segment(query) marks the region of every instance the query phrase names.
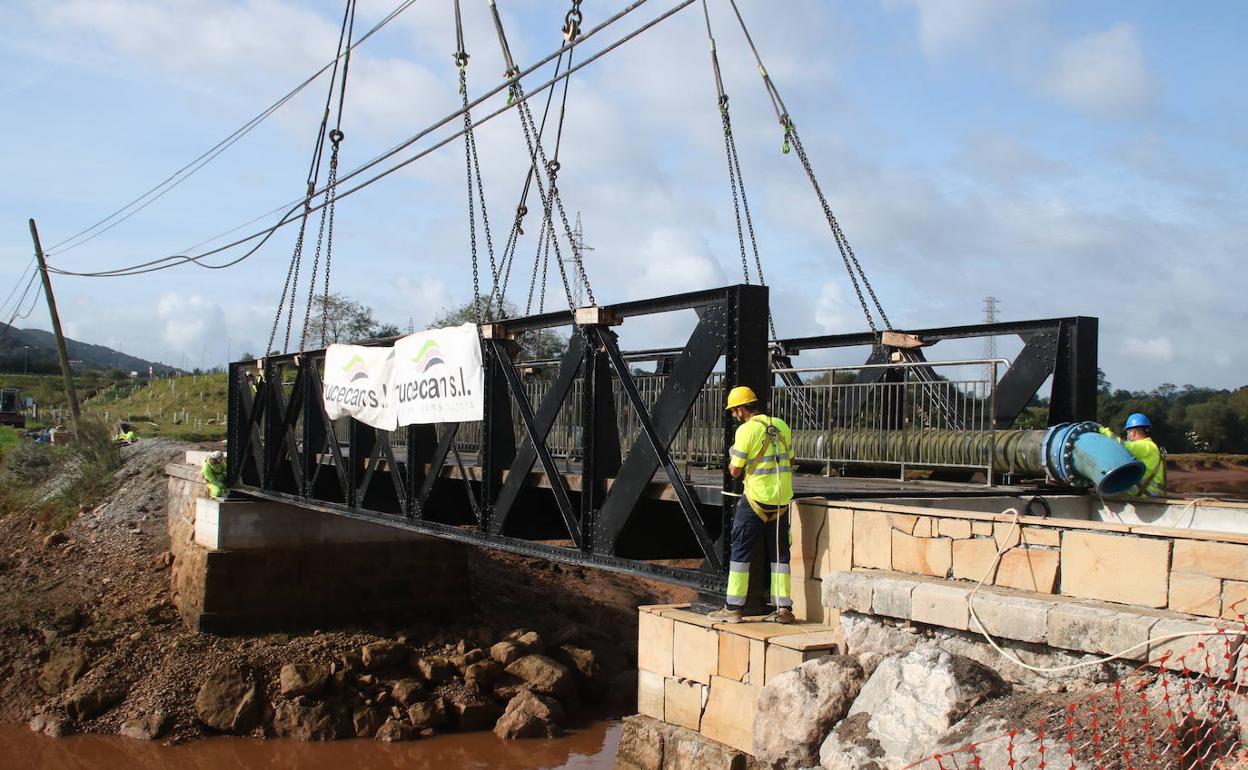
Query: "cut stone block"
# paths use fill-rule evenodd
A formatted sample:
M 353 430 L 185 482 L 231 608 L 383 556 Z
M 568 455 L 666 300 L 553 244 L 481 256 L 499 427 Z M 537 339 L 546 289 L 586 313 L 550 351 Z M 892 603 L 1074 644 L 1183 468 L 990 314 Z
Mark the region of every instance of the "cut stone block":
M 649 612 L 639 613 L 638 670 L 647 671 L 662 677 L 671 676 L 673 672 L 672 664 L 674 625 L 673 620 Z
M 1060 531 L 1055 529 L 1048 529 L 1031 526 L 1022 527 L 1021 539 L 1023 544 L 1027 545 L 1056 547 L 1060 546 L 1061 536 Z
M 1062 579 L 1061 589 L 1063 594 L 1150 607 L 1165 607 L 1168 600 L 1168 573 L 1170 546 L 1168 541 L 1127 536 L 1102 535 L 1085 532 L 1068 531 L 1064 534 L 1061 549 Z
M 706 696 L 707 685 L 674 677 L 665 679 L 664 721 L 693 730 L 699 730 Z
M 710 628 L 717 623 L 711 619 L 705 614 L 688 610 L 684 608 L 673 608 L 663 610 L 657 613 L 663 617 L 669 618 L 677 622 L 682 622 L 706 628 Z
M 1218 678 L 1226 678 L 1234 673 L 1233 665 L 1243 636 L 1210 635 L 1216 631 L 1212 623 L 1173 619 L 1161 619 L 1151 628 L 1148 655 L 1148 663 L 1168 670 L 1179 671 L 1186 669 Z M 1172 639 L 1165 638 L 1175 634 L 1192 634 Z
M 1131 648 L 1124 657 L 1136 660 L 1146 660 L 1149 632 L 1158 621 L 1157 617 L 1076 602 L 1062 603 L 1053 605 L 1047 614 L 1046 643 L 1055 647 L 1099 654 L 1113 654 Z
M 1170 576 L 1168 608 L 1173 611 L 1205 616 L 1216 617 L 1221 613 L 1222 581 L 1209 576 L 1177 572 L 1172 572 Z
M 1003 594 L 980 590 L 973 599 L 974 615 L 970 620 L 970 631 L 980 631 L 981 627 L 976 621 L 975 616 L 982 622 L 982 629 L 996 638 L 1002 638 L 1025 642 L 1042 643 L 1047 640 L 1048 615 L 1053 606 L 1052 600 L 1038 599 L 1010 594 Z
M 854 513 L 842 508 L 829 509 L 826 524 L 829 533 L 826 557 L 823 561 L 823 566 L 817 577 L 822 578 L 835 571 L 847 571 L 853 568 L 852 557 L 853 549 Z
M 748 672 L 750 664 L 750 642 L 748 638 L 736 635 L 729 632 L 718 632 L 718 675 L 736 681 L 742 681 Z
M 947 577 L 952 560 L 951 551 L 952 540 L 945 538 L 923 538 L 910 536 L 895 530 L 892 534 L 892 562 L 894 571 L 937 577 L 942 578 Z
M 823 605 L 841 610 L 851 610 L 866 614 L 871 612 L 873 589 L 871 579 L 862 573 L 844 572 L 831 573 L 823 582 Z
M 711 676 L 715 675 L 718 670 L 719 635 L 716 631 L 687 623 L 677 622 L 674 629 L 673 646 L 673 674 L 678 678 L 690 680 L 709 685 Z
M 816 578 L 822 576 L 827 569 L 827 559 L 829 550 L 831 533 L 829 525 L 833 511 L 821 502 L 797 502 L 790 507 L 791 547 L 791 568 L 793 577 Z
M 998 548 L 1007 547 L 1014 547 L 1020 544 L 1021 540 L 1021 525 L 1016 526 L 1013 522 L 995 522 L 993 525 L 993 536 Z
M 892 529 L 908 535 L 912 535 L 920 517 L 916 515 L 908 514 L 895 513 L 889 515 L 890 525 Z
M 776 676 L 799 666 L 806 661 L 835 654 L 835 648 L 815 646 L 808 649 L 793 649 L 774 644 L 767 644 L 766 655 L 764 684 L 770 683 Z
M 1248 582 L 1227 580 L 1223 582 L 1221 593 L 1221 616 L 1242 623 L 1248 614 Z
M 967 601 L 971 588 L 953 584 L 931 583 L 924 583 L 916 586 L 912 591 L 910 617 L 913 621 L 959 630 L 968 630 L 968 606 Z
M 1191 573 L 1214 577 L 1248 581 L 1248 545 L 1243 545 L 1193 540 L 1175 540 L 1174 544 L 1173 571 Z
M 892 527 L 887 513 L 876 511 L 854 511 L 852 558 L 854 567 L 860 567 L 886 570 L 891 569 L 891 537 Z
M 994 523 L 990 521 L 974 521 L 971 523 L 972 535 L 978 536 L 993 535 Z
M 718 676 L 712 678 L 708 701 L 702 719 L 701 731 L 706 737 L 747 753 L 753 751 L 753 724 L 758 688 Z
M 940 536 L 956 539 L 963 539 L 972 537 L 972 522 L 964 519 L 943 518 L 939 519 L 938 532 Z
M 898 618 L 909 619 L 911 611 L 911 595 L 916 581 L 882 576 L 872 576 L 872 604 L 871 613 Z
M 1013 548 L 1003 554 L 996 573 L 995 584 L 1020 590 L 1051 594 L 1056 590 L 1057 579 L 1060 556 L 1059 551 L 1022 548 Z
M 911 534 L 915 537 L 930 538 L 936 534 L 935 529 L 935 520 L 929 517 L 920 517 L 917 521 Z
M 843 629 L 838 626 L 829 630 L 779 637 L 773 640 L 770 645 L 802 651 L 815 650 L 825 650 L 834 654 L 839 649 L 843 649 L 845 642 Z
M 806 579 L 793 577 L 791 583 L 791 596 L 793 603 L 793 611 L 797 619 L 817 623 L 825 623 L 825 614 L 822 602 L 822 581 L 815 579 Z
M 987 538 L 976 538 L 967 540 L 957 540 L 951 544 L 953 577 L 962 580 L 980 581 L 987 575 L 986 582 L 990 584 L 994 581 L 996 572 L 995 559 L 997 551 L 996 540 Z
M 746 622 L 734 624 L 720 624 L 716 626 L 716 630 L 722 632 L 730 632 L 743 637 L 765 641 L 774 637 L 804 632 L 802 626 L 797 624 L 783 625 L 771 622 L 760 622 Z
M 638 670 L 638 684 L 637 703 L 638 713 L 660 720 L 664 720 L 665 686 L 665 677 L 643 670 Z
M 742 681 L 760 688 L 764 685 L 765 673 L 766 652 L 767 642 L 762 640 L 750 640 L 749 653 L 749 670 L 747 678 Z

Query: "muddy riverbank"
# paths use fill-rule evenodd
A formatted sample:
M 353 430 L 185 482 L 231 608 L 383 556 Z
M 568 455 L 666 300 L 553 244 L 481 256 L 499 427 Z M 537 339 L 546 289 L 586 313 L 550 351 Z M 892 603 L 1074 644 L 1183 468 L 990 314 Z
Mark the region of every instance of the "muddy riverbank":
M 81 515 L 61 532 L 47 533 L 20 512 L 4 512 L 0 525 L 0 723 L 33 725 L 52 734 L 136 735 L 176 743 L 229 731 L 260 737 L 295 735 L 307 738 L 387 737 L 432 743 L 430 736 L 480 728 L 482 741 L 504 742 L 487 731 L 512 701 L 520 678 L 560 706 L 555 725 L 631 713 L 636 649 L 636 605 L 689 600 L 688 592 L 652 582 L 492 552 L 472 550 L 465 573 L 461 609 L 451 618 L 388 618 L 366 627 L 308 628 L 250 636 L 204 635 L 183 627 L 169 599 L 170 562 L 164 465 L 180 458 L 188 445 L 156 439 L 124 449 L 124 463 L 114 479 L 116 491 L 104 504 Z M 236 670 L 253 693 L 255 718 L 245 725 L 208 727 L 202 701 L 204 683 L 218 670 Z M 368 648 L 396 651 L 386 665 L 368 662 Z M 417 726 L 410 712 L 419 705 L 432 713 L 428 722 Z M 306 688 L 289 681 L 292 670 L 311 679 Z M 526 655 L 535 658 L 517 670 L 507 670 Z M 533 684 L 545 674 L 552 681 Z

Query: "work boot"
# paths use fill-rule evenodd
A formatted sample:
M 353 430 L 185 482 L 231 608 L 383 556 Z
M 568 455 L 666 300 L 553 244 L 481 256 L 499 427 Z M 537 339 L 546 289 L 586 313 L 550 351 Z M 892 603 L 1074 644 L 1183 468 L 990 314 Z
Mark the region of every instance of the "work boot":
M 742 623 L 743 615 L 742 609 L 731 607 L 726 605 L 721 609 L 708 613 L 707 617 L 713 621 L 727 623 Z
M 775 611 L 765 618 L 766 622 L 772 622 L 780 624 L 791 624 L 795 622 L 795 617 L 790 607 L 778 607 Z

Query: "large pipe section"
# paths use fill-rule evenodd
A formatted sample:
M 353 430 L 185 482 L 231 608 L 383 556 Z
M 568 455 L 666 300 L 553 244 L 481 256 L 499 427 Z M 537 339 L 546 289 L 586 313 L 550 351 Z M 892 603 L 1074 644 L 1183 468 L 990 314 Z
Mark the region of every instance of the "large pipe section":
M 1081 422 L 1057 425 L 1046 430 L 1010 430 L 992 431 L 836 429 L 828 431 L 794 430 L 794 455 L 799 461 L 844 462 L 855 464 L 876 464 L 943 465 L 992 467 L 994 473 L 1026 477 L 1043 477 L 1074 487 L 1094 487 L 1099 495 L 1114 495 L 1127 491 L 1143 477 L 1145 467 L 1117 441 L 1099 433 L 1097 423 Z

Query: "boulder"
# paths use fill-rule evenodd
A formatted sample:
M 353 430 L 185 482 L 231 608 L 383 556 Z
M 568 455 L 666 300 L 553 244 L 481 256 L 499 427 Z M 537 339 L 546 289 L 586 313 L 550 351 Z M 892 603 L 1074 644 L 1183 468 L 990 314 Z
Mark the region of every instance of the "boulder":
M 82 682 L 68 693 L 65 702 L 65 709 L 70 718 L 80 722 L 92 719 L 107 711 L 125 698 L 126 689 L 117 683 L 106 681 L 87 684 Z
M 518 629 L 511 632 L 504 637 L 504 641 L 509 641 L 514 643 L 526 654 L 539 654 L 545 651 L 545 646 L 543 638 L 535 631 Z
M 805 662 L 796 668 L 777 675 L 760 691 L 755 709 L 753 755 L 763 767 L 777 770 L 808 767 L 816 764 L 820 744 L 836 723 L 845 717 L 863 685 L 865 677 L 861 667 L 852 656 L 828 656 Z
M 558 701 L 535 693 L 527 689 L 522 689 L 507 705 L 506 709 L 493 728 L 493 732 L 500 738 L 509 739 L 544 737 L 549 738 L 558 735 L 561 730 L 560 724 L 564 718 L 564 712 Z
M 171 716 L 163 712 L 158 711 L 124 720 L 119 729 L 119 734 L 125 737 L 141 740 L 157 740 L 167 731 L 172 722 Z
M 824 770 L 884 770 L 885 754 L 878 741 L 870 737 L 868 723 L 871 715 L 864 713 L 859 713 L 845 719 L 830 733 L 820 746 L 819 753 L 820 767 Z
M 395 682 L 390 691 L 391 696 L 399 705 L 406 707 L 425 699 L 427 695 L 421 682 L 411 678 L 406 678 Z
M 569 623 L 547 637 L 545 640 L 551 649 L 569 644 L 585 648 L 614 644 L 614 639 L 607 633 L 597 628 L 577 623 Z
M 464 670 L 464 677 L 465 683 L 487 693 L 503 673 L 503 667 L 497 662 L 493 660 L 483 660 L 467 666 Z
M 890 657 L 879 664 L 850 709 L 850 714 L 869 713 L 869 737 L 878 741 L 887 757 L 908 761 L 925 754 L 950 727 L 984 700 L 1009 693 L 1010 687 L 994 670 L 963 656 L 955 655 L 937 647 L 918 648 L 907 654 Z
M 434 685 L 440 684 L 449 681 L 454 678 L 456 669 L 446 657 L 438 655 L 431 655 L 420 658 L 416 661 L 415 667 L 427 681 Z
M 451 697 L 451 709 L 454 713 L 456 726 L 460 729 L 466 731 L 479 730 L 491 727 L 499 719 L 503 712 L 502 708 L 494 702 L 469 693 L 464 691 L 460 691 Z
M 73 732 L 71 723 L 63 717 L 55 714 L 43 713 L 35 715 L 28 723 L 29 730 L 56 738 L 67 736 Z
M 979 758 L 978 767 L 988 768 L 999 767 L 1012 767 L 1018 770 L 1035 770 L 1039 763 L 1041 740 L 1037 733 L 1031 729 L 1008 723 L 999 717 L 980 717 L 974 711 L 941 737 L 927 754 L 939 752 L 944 756 L 948 756 L 955 766 L 969 765 L 975 756 Z M 1009 732 L 1015 730 L 1012 740 L 1012 751 Z M 974 751 L 969 747 L 974 743 Z M 1020 704 L 1020 709 L 1027 708 Z
M 393 669 L 405 665 L 409 659 L 411 652 L 410 648 L 398 642 L 389 640 L 381 640 L 361 647 L 360 657 L 363 667 L 370 671 Z
M 580 687 L 585 691 L 598 692 L 602 690 L 605 684 L 602 674 L 602 669 L 594 652 L 588 649 L 566 643 L 551 650 L 551 657 L 571 671 Z
M 227 664 L 216 669 L 207 676 L 198 693 L 195 704 L 196 715 L 202 723 L 218 731 L 237 734 L 246 733 L 259 723 L 263 709 L 258 689 L 250 669 L 237 664 Z
M 503 640 L 493 645 L 490 649 L 490 657 L 501 665 L 505 666 L 509 665 L 524 655 L 525 653 L 521 646 L 512 641 Z
M 86 657 L 82 650 L 74 647 L 56 646 L 49 652 L 49 657 L 42 670 L 37 684 L 45 694 L 56 695 L 72 685 L 85 673 L 87 666 Z
M 626 716 L 622 721 L 619 741 L 616 754 L 616 768 L 627 770 L 663 770 L 665 749 L 665 732 L 668 726 L 644 715 Z
M 362 706 L 352 712 L 352 728 L 356 738 L 373 738 L 384 722 L 384 716 L 373 708 Z
M 375 739 L 380 741 L 391 742 L 413 740 L 419 737 L 418 731 L 411 725 L 393 718 L 388 718 L 376 732 Z
M 506 667 L 505 672 L 524 681 L 526 686 L 535 693 L 555 698 L 564 703 L 575 702 L 577 695 L 576 685 L 573 675 L 566 667 L 554 660 L 543 655 L 533 654 L 524 656 Z
M 450 662 L 462 673 L 470 666 L 481 661 L 489 659 L 489 655 L 484 651 L 478 648 L 473 648 L 461 654 L 455 655 L 449 658 Z
M 316 697 L 323 693 L 330 679 L 330 673 L 327 667 L 317 664 L 293 664 L 289 663 L 282 666 L 279 675 L 279 690 L 281 695 L 288 698 L 293 698 L 301 696 Z
M 277 703 L 273 719 L 273 731 L 277 736 L 293 738 L 303 741 L 314 741 L 333 740 L 339 737 L 338 720 L 325 703 L 304 698 Z
M 498 677 L 492 687 L 493 697 L 502 704 L 508 702 L 518 694 L 520 690 L 527 687 L 525 680 L 520 677 L 508 673 L 504 670 Z M 635 681 L 633 687 L 635 690 Z
M 444 726 L 448 720 L 448 708 L 444 698 L 439 697 L 412 705 L 407 712 L 408 718 L 413 726 L 419 729 L 435 729 Z

